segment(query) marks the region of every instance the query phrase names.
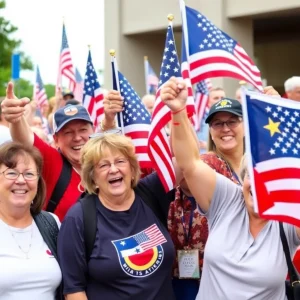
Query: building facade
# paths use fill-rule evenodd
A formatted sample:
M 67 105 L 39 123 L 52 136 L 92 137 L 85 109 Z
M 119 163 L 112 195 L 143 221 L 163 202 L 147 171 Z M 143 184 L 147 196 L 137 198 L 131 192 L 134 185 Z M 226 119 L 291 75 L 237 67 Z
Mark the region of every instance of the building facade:
M 185 4 L 199 11 L 209 19 L 217 26 L 238 41 L 256 63 L 267 85 L 272 85 L 282 93 L 284 81 L 289 77 L 300 74 L 300 0 L 254 0 L 250 1 L 244 0 L 186 0 Z M 181 39 L 181 18 L 178 0 L 105 0 L 105 67 L 104 84 L 107 89 L 112 87 L 112 77 L 109 50 L 115 48 L 119 69 L 135 88 L 140 96 L 145 95 L 144 56 L 148 56 L 149 62 L 159 75 L 168 23 L 167 15 L 171 13 L 175 16 L 173 26 L 178 53 L 180 59 Z M 228 96 L 234 97 L 235 90 L 239 87 L 239 80 L 225 78 L 217 78 L 213 80 L 214 86 L 220 86 L 224 88 Z

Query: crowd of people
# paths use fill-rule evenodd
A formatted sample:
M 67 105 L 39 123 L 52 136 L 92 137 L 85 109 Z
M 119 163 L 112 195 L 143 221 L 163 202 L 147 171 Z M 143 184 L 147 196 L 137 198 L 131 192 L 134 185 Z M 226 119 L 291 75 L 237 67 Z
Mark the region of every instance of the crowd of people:
M 116 123 L 116 115 L 123 110 L 123 98 L 118 91 L 107 91 L 104 100 L 104 117 L 98 128 L 94 128 L 90 115 L 70 91 L 59 92 L 41 107 L 26 98 L 18 99 L 14 94 L 13 83 L 8 83 L 6 97 L 1 101 L 0 122 L 0 230 L 2 241 L 0 248 L 0 299 L 14 300 L 18 299 L 47 300 L 61 299 L 74 300 L 118 299 L 181 300 L 255 299 L 286 300 L 285 281 L 288 271 L 280 236 L 279 222 L 262 219 L 254 211 L 245 149 L 242 105 L 238 90 L 236 99 L 227 98 L 222 88 L 212 88 L 200 132 L 196 133 L 186 112 L 187 88 L 184 81 L 172 77 L 160 90 L 161 99 L 171 110 L 172 119 L 166 130 L 170 136 L 176 180 L 173 190 L 166 192 L 155 170 L 141 169 L 131 139 L 122 135 Z M 288 224 L 282 224 L 292 257 L 300 243 L 300 229 Z M 286 98 L 300 102 L 300 77 L 292 77 L 285 82 Z M 154 95 L 147 95 L 141 99 L 151 115 L 155 99 Z M 266 87 L 263 93 L 276 97 L 280 95 L 271 87 Z

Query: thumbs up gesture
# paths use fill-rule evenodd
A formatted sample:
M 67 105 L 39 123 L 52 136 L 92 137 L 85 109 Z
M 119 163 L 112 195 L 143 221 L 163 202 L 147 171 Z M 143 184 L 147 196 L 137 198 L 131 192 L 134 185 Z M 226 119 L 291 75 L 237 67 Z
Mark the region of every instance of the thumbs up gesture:
M 9 82 L 7 87 L 5 99 L 2 101 L 1 105 L 2 113 L 7 122 L 14 123 L 20 121 L 23 116 L 25 111 L 25 107 L 30 101 L 31 100 L 27 98 L 23 98 L 19 99 L 15 96 L 14 91 L 14 87 L 12 82 Z

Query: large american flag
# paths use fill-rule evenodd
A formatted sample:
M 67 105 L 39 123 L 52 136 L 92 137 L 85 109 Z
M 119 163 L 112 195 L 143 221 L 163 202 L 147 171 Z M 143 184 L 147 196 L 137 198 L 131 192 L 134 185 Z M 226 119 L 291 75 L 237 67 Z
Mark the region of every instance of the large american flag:
M 86 108 L 91 116 L 93 122 L 96 127 L 100 122 L 103 117 L 104 111 L 103 102 L 104 96 L 95 70 L 93 64 L 92 60 L 91 51 L 89 51 L 88 56 L 86 69 L 84 81 L 83 104 Z
M 59 68 L 57 86 L 58 87 L 62 87 L 62 82 L 63 78 L 67 78 L 69 82 L 69 89 L 73 92 L 74 92 L 76 84 L 74 69 L 73 65 L 69 46 L 66 33 L 65 25 L 63 23 L 62 39 L 61 52 L 60 50 Z
M 168 241 L 166 239 L 156 224 L 153 224 L 153 225 L 149 227 L 143 231 L 133 236 L 133 237 L 139 245 L 142 250 L 146 251 L 164 243 Z
M 251 179 L 253 178 L 252 190 L 254 194 L 254 205 L 255 209 L 263 218 L 279 220 L 300 226 L 300 109 L 298 103 L 284 99 L 247 92 L 243 106 L 245 123 L 247 147 Z
M 136 92 L 121 72 L 116 71 L 114 61 L 112 64 L 114 78 L 113 79 L 114 90 L 118 90 L 118 85 L 121 94 L 124 98 L 124 110 L 118 114 L 119 125 L 123 126 L 123 130 L 124 134 L 132 139 L 138 159 L 141 168 L 152 168 L 153 166 L 148 155 L 147 150 L 148 137 L 150 128 L 151 118 L 149 113 L 142 102 L 140 98 Z M 122 120 L 120 119 L 122 116 Z
M 206 110 L 208 109 L 209 91 L 212 85 L 210 79 L 206 79 L 196 84 L 195 91 L 194 96 L 195 94 L 195 113 L 193 117 L 194 121 L 194 126 L 196 131 L 200 131 L 201 130 L 201 126 Z
M 37 102 L 37 105 L 41 108 L 44 103 L 48 100 L 47 97 L 45 89 L 43 83 L 40 73 L 39 67 L 37 65 L 36 72 L 36 82 L 35 87 L 34 98 Z
M 230 77 L 247 81 L 259 90 L 262 90 L 262 84 L 260 72 L 253 61 L 239 43 L 218 28 L 203 15 L 197 11 L 187 6 L 181 0 L 183 30 L 188 48 L 187 56 L 190 67 L 192 85 L 193 84 L 208 78 L 219 77 Z
M 175 173 L 172 161 L 172 155 L 168 138 L 165 131 L 165 127 L 171 119 L 170 109 L 161 101 L 160 92 L 162 86 L 173 76 L 181 79 L 181 73 L 175 42 L 172 26 L 171 23 L 167 29 L 165 45 L 161 67 L 159 85 L 153 110 L 151 126 L 148 143 L 148 152 L 151 159 L 155 165 L 155 168 L 162 183 L 166 191 L 173 189 L 175 182 Z M 187 102 L 187 111 L 194 111 L 194 101 L 192 97 L 191 102 Z
M 78 69 L 76 68 L 75 67 L 75 72 L 76 86 L 74 92 L 74 98 L 78 101 L 82 102 L 83 100 L 83 99 L 84 81 Z
M 146 93 L 149 94 L 155 94 L 157 90 L 158 86 L 159 79 L 154 71 L 147 58 L 145 58 L 144 61 L 145 76 L 146 86 Z

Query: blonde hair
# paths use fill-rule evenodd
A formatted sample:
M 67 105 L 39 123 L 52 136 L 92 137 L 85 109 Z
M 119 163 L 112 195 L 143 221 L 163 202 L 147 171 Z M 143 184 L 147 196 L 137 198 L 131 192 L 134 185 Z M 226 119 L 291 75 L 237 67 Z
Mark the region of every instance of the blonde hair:
M 242 158 L 240 164 L 239 169 L 239 173 L 241 174 L 239 174 L 242 181 L 244 181 L 244 179 L 248 171 L 248 169 L 247 158 L 246 153 L 245 153 Z
M 122 135 L 114 134 L 105 134 L 98 137 L 91 138 L 85 145 L 81 151 L 81 183 L 85 190 L 90 194 L 96 194 L 98 188 L 94 181 L 94 168 L 104 156 L 105 151 L 109 150 L 113 152 L 119 152 L 128 160 L 132 170 L 133 174 L 133 178 L 131 187 L 134 188 L 137 184 L 140 178 L 141 173 L 138 161 L 135 152 L 135 148 L 130 138 Z

